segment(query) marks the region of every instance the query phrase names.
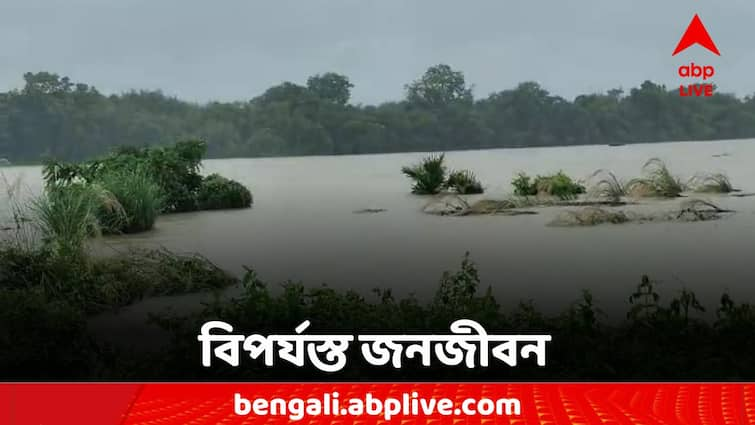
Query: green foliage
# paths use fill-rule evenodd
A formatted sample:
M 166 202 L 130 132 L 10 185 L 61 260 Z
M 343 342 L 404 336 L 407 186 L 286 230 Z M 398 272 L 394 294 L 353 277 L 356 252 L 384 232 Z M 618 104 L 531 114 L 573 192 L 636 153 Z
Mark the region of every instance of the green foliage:
M 240 183 L 223 177 L 217 174 L 213 174 L 206 177 L 203 181 L 200 187 L 197 198 L 199 208 L 203 210 L 225 209 L 236 208 L 247 208 L 251 206 L 253 200 L 251 192 L 244 186 Z
M 451 189 L 460 194 L 480 194 L 484 192 L 482 185 L 473 172 L 466 170 L 454 171 L 450 173 L 446 182 L 446 186 Z
M 162 191 L 149 173 L 143 168 L 138 168 L 132 171 L 120 170 L 104 173 L 97 178 L 100 185 L 115 197 L 123 209 L 125 219 L 119 216 L 114 218 L 111 211 L 103 211 L 100 215 L 100 220 L 109 230 L 127 233 L 133 233 L 151 230 L 162 208 Z
M 123 207 L 113 195 L 101 186 L 96 184 L 72 183 L 49 186 L 44 195 L 34 200 L 32 207 L 32 212 L 34 216 L 34 224 L 38 226 L 44 242 L 55 253 L 62 256 L 80 257 L 83 252 L 85 242 L 90 236 L 102 234 L 104 225 L 119 227 L 126 217 Z M 99 218 L 104 215 L 111 219 L 106 223 L 102 223 Z
M 537 187 L 531 183 L 531 178 L 523 172 L 519 172 L 512 181 L 512 185 L 514 186 L 515 190 L 515 194 L 518 196 L 532 196 L 537 194 Z
M 441 108 L 450 106 L 455 103 L 460 102 L 472 103 L 472 89 L 467 87 L 463 72 L 453 70 L 449 65 L 441 64 L 429 68 L 421 78 L 406 86 L 407 94 L 407 99 L 409 103 L 432 108 Z
M 684 186 L 679 179 L 673 176 L 664 162 L 657 158 L 652 158 L 646 162 L 643 168 L 644 177 L 632 179 L 627 184 L 627 192 L 637 196 L 665 197 L 670 198 L 679 197 L 684 190 Z
M 436 194 L 440 192 L 446 183 L 446 177 L 447 169 L 444 163 L 445 154 L 431 155 L 425 158 L 419 163 L 412 166 L 406 166 L 402 168 L 402 173 L 414 181 L 412 189 L 412 193 L 419 194 Z
M 512 182 L 517 196 L 522 196 L 545 195 L 555 196 L 563 200 L 574 199 L 580 194 L 585 193 L 585 186 L 575 182 L 568 176 L 561 171 L 555 174 L 544 176 L 539 175 L 533 180 L 527 175 L 523 173 L 519 173 Z
M 323 100 L 331 102 L 338 105 L 347 105 L 351 95 L 350 91 L 355 86 L 349 81 L 348 77 L 331 72 L 326 74 L 312 76 L 307 81 L 307 88 L 318 97 Z

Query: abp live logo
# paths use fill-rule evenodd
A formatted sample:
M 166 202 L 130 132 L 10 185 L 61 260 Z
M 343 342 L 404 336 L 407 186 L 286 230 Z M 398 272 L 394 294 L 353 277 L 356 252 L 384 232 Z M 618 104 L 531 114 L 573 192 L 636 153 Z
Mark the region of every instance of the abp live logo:
M 675 56 L 693 45 L 698 44 L 715 54 L 721 56 L 719 50 L 698 15 L 696 13 L 673 53 L 672 56 Z M 681 65 L 678 70 L 678 75 L 683 78 L 701 78 L 706 81 L 715 75 L 715 68 L 711 65 L 700 65 L 692 62 L 688 65 Z M 694 84 L 681 84 L 679 90 L 680 96 L 685 97 L 695 96 L 696 97 L 707 96 L 705 97 L 713 96 L 714 91 L 714 87 L 712 83 L 696 83 Z

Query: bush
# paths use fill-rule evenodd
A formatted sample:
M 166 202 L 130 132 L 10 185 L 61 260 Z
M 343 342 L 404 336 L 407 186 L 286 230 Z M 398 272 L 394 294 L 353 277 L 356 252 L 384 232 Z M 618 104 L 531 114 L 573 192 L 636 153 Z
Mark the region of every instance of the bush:
M 455 171 L 450 174 L 445 185 L 460 194 L 480 194 L 484 192 L 482 185 L 476 177 L 475 174 L 468 170 L 461 171 Z
M 406 166 L 401 169 L 403 173 L 414 181 L 412 189 L 412 193 L 419 194 L 436 194 L 440 192 L 446 183 L 446 174 L 447 170 L 444 164 L 444 154 L 438 155 L 431 155 L 425 158 L 419 163 L 412 166 Z
M 738 191 L 733 186 L 729 178 L 725 174 L 719 173 L 715 173 L 711 174 L 699 174 L 695 176 L 690 180 L 689 185 L 694 188 L 695 192 L 704 193 L 729 193 Z
M 251 192 L 244 186 L 240 183 L 233 180 L 228 179 L 217 174 L 213 174 L 206 177 L 203 181 L 199 189 L 197 200 L 199 208 L 205 210 L 221 209 L 244 208 L 250 207 L 253 201 Z
M 120 220 L 107 211 L 103 211 L 101 215 L 101 222 L 105 225 L 107 230 L 114 232 L 132 233 L 151 230 L 162 207 L 162 192 L 149 173 L 142 168 L 131 171 L 121 170 L 109 172 L 99 177 L 102 187 L 114 196 L 122 207 L 125 214 L 125 220 Z
M 519 173 L 511 183 L 515 188 L 515 194 L 519 196 L 531 196 L 544 194 L 547 195 L 555 196 L 561 199 L 574 199 L 577 195 L 585 193 L 586 190 L 584 186 L 573 181 L 572 178 L 561 171 L 555 174 L 544 176 L 539 175 L 532 181 L 530 177 L 523 173 Z

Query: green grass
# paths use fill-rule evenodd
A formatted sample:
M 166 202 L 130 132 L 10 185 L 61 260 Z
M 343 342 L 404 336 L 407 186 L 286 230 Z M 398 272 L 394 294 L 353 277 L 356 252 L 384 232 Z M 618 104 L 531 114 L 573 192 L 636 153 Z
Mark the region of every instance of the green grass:
M 480 194 L 484 192 L 482 185 L 473 172 L 466 170 L 460 171 L 453 171 L 449 176 L 446 182 L 446 187 L 453 190 L 459 194 Z
M 162 209 L 163 203 L 163 198 L 161 189 L 147 171 L 141 168 L 131 171 L 123 170 L 107 172 L 98 178 L 100 185 L 116 198 L 122 207 L 125 218 L 121 216 L 121 212 L 106 208 L 100 210 L 100 219 L 106 230 L 112 232 L 135 233 L 152 229 L 156 220 Z
M 693 177 L 688 184 L 695 192 L 704 193 L 729 193 L 738 191 L 733 186 L 728 176 L 722 173 L 713 173 L 711 174 L 699 174 Z
M 626 183 L 617 178 L 615 174 L 607 170 L 599 169 L 590 177 L 597 180 L 589 190 L 589 194 L 591 197 L 608 199 L 617 202 L 627 195 L 627 187 Z
M 94 184 L 73 183 L 68 185 L 57 185 L 48 187 L 45 194 L 32 201 L 31 209 L 34 222 L 38 227 L 44 243 L 59 255 L 69 257 L 79 257 L 83 253 L 84 243 L 90 236 L 97 236 L 102 233 L 103 227 L 100 217 L 103 211 L 112 217 L 112 223 L 125 219 L 125 211 L 115 197 L 101 186 Z
M 417 164 L 410 166 L 406 166 L 402 168 L 402 173 L 413 180 L 412 193 L 419 194 L 436 194 L 440 192 L 446 183 L 446 177 L 447 169 L 444 163 L 445 154 L 430 155 Z
M 664 162 L 657 158 L 651 158 L 643 167 L 643 177 L 633 179 L 627 183 L 627 192 L 635 196 L 644 197 L 661 197 L 670 198 L 679 197 L 685 189 L 680 180 L 672 174 Z

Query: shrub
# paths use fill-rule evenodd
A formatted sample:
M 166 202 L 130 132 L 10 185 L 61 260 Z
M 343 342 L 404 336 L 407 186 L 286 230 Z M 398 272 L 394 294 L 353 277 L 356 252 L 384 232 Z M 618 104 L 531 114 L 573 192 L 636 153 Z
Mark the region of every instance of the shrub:
M 455 171 L 450 174 L 445 185 L 460 194 L 480 194 L 484 192 L 482 185 L 476 177 L 475 174 L 468 170 L 464 170 L 460 171 Z
M 657 158 L 651 158 L 643 167 L 644 177 L 633 179 L 627 185 L 627 192 L 637 196 L 648 196 L 674 198 L 679 196 L 684 191 L 684 187 L 679 179 L 673 176 L 664 162 Z
M 548 195 L 555 196 L 561 199 L 572 199 L 586 191 L 584 186 L 575 182 L 568 176 L 561 171 L 555 174 L 544 176 L 539 175 L 532 181 L 530 177 L 524 173 L 519 173 L 511 183 L 515 188 L 515 194 L 519 196 L 530 196 L 543 194 Z
M 151 176 L 144 168 L 140 167 L 132 171 L 123 170 L 111 171 L 99 177 L 102 187 L 112 194 L 118 201 L 123 208 L 125 215 L 125 220 L 114 219 L 109 211 L 103 211 L 100 217 L 107 230 L 128 233 L 146 231 L 152 229 L 162 207 L 162 192 Z
M 246 208 L 250 207 L 253 201 L 251 192 L 244 186 L 240 183 L 233 180 L 228 179 L 217 174 L 213 174 L 206 177 L 203 181 L 199 189 L 197 200 L 199 208 L 206 210 L 219 209 Z
M 535 186 L 531 184 L 531 178 L 523 172 L 519 172 L 516 176 L 512 181 L 512 185 L 514 186 L 515 190 L 515 194 L 519 196 L 532 196 L 537 194 L 537 190 Z
M 431 155 L 425 158 L 419 163 L 412 166 L 406 166 L 402 168 L 402 172 L 414 181 L 412 189 L 412 193 L 419 194 L 438 194 L 446 183 L 446 168 L 444 164 L 444 154 L 438 155 Z

